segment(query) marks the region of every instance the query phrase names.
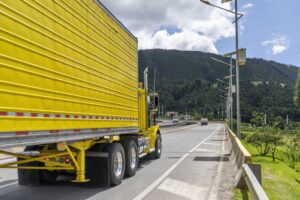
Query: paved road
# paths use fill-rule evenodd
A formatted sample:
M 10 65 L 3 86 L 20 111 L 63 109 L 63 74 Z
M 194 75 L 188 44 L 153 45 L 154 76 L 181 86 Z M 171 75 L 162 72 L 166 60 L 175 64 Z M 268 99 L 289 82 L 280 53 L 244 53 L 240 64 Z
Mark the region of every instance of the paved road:
M 0 174 L 0 199 L 4 199 L 15 200 L 15 199 L 30 200 L 40 199 L 45 200 L 51 199 L 62 200 L 74 200 L 89 199 L 94 200 L 99 199 L 126 200 L 153 199 L 157 200 L 202 199 L 231 199 L 231 192 L 233 185 L 233 175 L 231 171 L 231 162 L 229 162 L 228 151 L 226 143 L 226 136 L 224 133 L 224 126 L 219 124 L 211 124 L 207 126 L 194 125 L 167 129 L 163 130 L 163 154 L 160 160 L 143 160 L 136 176 L 124 180 L 122 184 L 116 187 L 102 188 L 86 188 L 80 185 L 63 180 L 60 181 L 55 184 L 45 185 L 38 187 L 26 187 L 17 185 L 16 180 L 16 171 L 11 169 L 1 169 Z

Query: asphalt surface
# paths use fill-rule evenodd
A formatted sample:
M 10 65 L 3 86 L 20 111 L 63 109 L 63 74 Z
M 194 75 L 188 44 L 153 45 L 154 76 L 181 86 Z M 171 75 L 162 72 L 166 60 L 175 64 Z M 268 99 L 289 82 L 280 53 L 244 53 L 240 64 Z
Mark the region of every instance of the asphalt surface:
M 60 180 L 54 184 L 49 184 L 36 187 L 24 186 L 18 186 L 17 181 L 16 169 L 0 169 L 0 200 L 14 200 L 18 199 L 27 200 L 46 200 L 51 199 L 60 200 L 74 200 L 89 199 L 94 200 L 99 199 L 126 200 L 153 199 L 157 200 L 202 199 L 231 199 L 233 184 L 233 175 L 231 163 L 229 159 L 229 150 L 227 147 L 227 139 L 224 130 L 224 126 L 220 124 L 210 124 L 207 126 L 201 126 L 197 124 L 188 126 L 164 129 L 162 130 L 163 146 L 163 153 L 161 158 L 157 160 L 142 160 L 136 176 L 130 178 L 124 179 L 121 185 L 115 187 L 101 188 L 87 188 L 64 179 Z

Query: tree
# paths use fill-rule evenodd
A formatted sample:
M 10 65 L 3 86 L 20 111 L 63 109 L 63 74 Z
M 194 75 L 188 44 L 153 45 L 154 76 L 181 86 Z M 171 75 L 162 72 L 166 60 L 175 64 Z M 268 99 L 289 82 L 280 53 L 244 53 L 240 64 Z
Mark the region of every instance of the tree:
M 270 153 L 271 153 L 273 161 L 275 161 L 276 151 L 277 153 L 277 147 L 282 144 L 282 137 L 279 132 L 278 129 L 275 129 L 269 126 L 265 126 L 261 128 L 257 128 L 257 131 L 256 129 L 255 133 L 248 137 L 248 142 L 255 146 L 260 155 L 265 156 Z
M 248 138 L 248 142 L 255 146 L 260 155 L 265 156 L 269 153 L 271 147 L 270 146 L 270 131 L 269 133 L 270 127 L 264 127 L 262 128 L 257 128 L 254 134 L 250 135 Z
M 289 156 L 292 160 L 293 166 L 295 162 L 300 161 L 298 160 L 300 157 L 300 134 L 296 134 L 298 135 L 294 135 L 286 144 L 287 150 L 287 152 Z
M 273 120 L 272 125 L 275 129 L 279 129 L 283 130 L 285 128 L 285 124 L 283 123 L 285 123 L 282 117 L 280 116 L 278 116 Z
M 298 68 L 298 75 L 296 83 L 296 87 L 295 92 L 294 101 L 297 107 L 299 108 L 300 106 L 300 71 Z
M 277 129 L 273 129 L 272 134 L 271 132 L 271 137 L 269 138 L 271 143 L 270 154 L 271 152 L 273 162 L 275 162 L 275 158 L 277 147 L 282 144 L 283 144 L 282 139 L 282 138 L 279 131 Z
M 264 122 L 264 114 L 259 112 L 254 111 L 253 113 L 252 111 L 252 115 L 251 124 L 256 125 L 254 126 L 259 127 L 263 126 Z

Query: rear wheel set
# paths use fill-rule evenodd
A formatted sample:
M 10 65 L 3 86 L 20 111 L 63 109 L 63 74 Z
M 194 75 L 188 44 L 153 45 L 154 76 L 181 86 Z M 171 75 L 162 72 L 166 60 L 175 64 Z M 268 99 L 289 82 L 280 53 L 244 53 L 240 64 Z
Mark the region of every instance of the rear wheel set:
M 125 176 L 130 177 L 135 175 L 137 170 L 138 164 L 138 155 L 137 144 L 135 140 L 126 140 L 122 143 L 114 143 L 108 144 L 103 148 L 99 148 L 98 152 L 107 153 L 107 157 L 102 159 L 90 158 L 87 159 L 87 170 L 86 168 L 87 178 L 91 180 L 86 185 L 93 186 L 105 186 L 110 185 L 115 186 L 120 184 Z
M 130 177 L 135 175 L 138 167 L 139 157 L 137 143 L 135 139 L 127 139 L 120 143 L 113 143 L 104 145 L 100 144 L 93 146 L 89 151 L 101 153 L 106 153 L 106 156 L 86 157 L 86 176 L 90 181 L 85 184 L 88 186 L 105 186 L 110 185 L 114 186 L 120 184 L 125 176 Z M 57 178 L 58 174 L 54 171 L 38 170 L 32 170 L 18 169 L 19 185 L 39 185 L 45 182 L 54 182 Z M 152 153 L 155 158 L 159 158 L 161 154 L 161 138 L 159 134 L 158 134 L 156 139 L 155 150 L 156 151 Z M 18 166 L 36 166 L 40 167 L 45 164 L 38 162 L 30 162 L 32 163 L 21 164 Z M 41 150 L 41 147 L 37 146 L 27 147 L 24 151 L 37 151 Z

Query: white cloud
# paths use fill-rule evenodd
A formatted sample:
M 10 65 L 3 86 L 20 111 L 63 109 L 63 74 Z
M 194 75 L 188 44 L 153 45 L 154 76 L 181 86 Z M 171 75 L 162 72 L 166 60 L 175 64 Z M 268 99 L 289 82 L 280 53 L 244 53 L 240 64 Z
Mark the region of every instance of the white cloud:
M 162 48 L 175 49 L 196 50 L 203 49 L 209 52 L 216 53 L 217 53 L 217 50 L 214 45 L 214 41 L 210 38 L 196 33 L 192 31 L 186 30 L 172 34 L 170 34 L 165 30 L 160 30 L 155 33 L 152 37 L 148 38 L 145 35 L 144 40 L 146 40 L 142 43 L 141 48 Z
M 255 4 L 249 3 L 245 4 L 242 7 L 241 11 L 240 12 L 244 15 L 243 19 L 242 17 L 239 24 L 240 29 L 240 33 L 242 36 L 246 28 L 245 26 L 246 20 L 246 15 L 248 15 L 249 11 L 254 5 Z
M 223 38 L 226 38 L 234 36 L 234 26 L 232 23 L 233 15 L 218 9 L 211 7 L 199 2 L 198 0 L 143 0 L 100 0 L 104 5 L 134 33 L 139 39 L 139 49 L 156 48 L 190 50 L 199 50 L 209 52 L 217 53 L 216 42 Z M 230 4 L 221 4 L 221 0 L 210 0 L 210 2 L 231 10 Z M 160 28 L 163 27 L 175 27 L 179 30 L 174 33 L 170 32 L 167 28 Z
M 274 45 L 272 49 L 272 53 L 275 55 L 282 53 L 287 50 L 287 47 L 283 45 Z
M 242 10 L 246 10 L 252 8 L 254 5 L 252 3 L 248 3 L 242 6 Z
M 263 46 L 265 46 L 269 47 L 268 52 L 270 52 L 274 55 L 276 55 L 280 54 L 284 52 L 288 49 L 289 45 L 289 41 L 287 37 L 288 36 L 282 35 L 274 35 L 272 39 L 271 40 L 267 40 L 263 42 L 262 43 Z

